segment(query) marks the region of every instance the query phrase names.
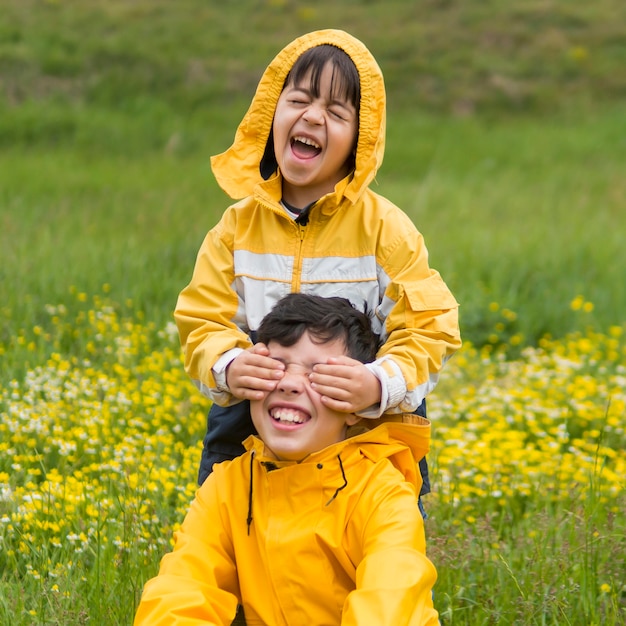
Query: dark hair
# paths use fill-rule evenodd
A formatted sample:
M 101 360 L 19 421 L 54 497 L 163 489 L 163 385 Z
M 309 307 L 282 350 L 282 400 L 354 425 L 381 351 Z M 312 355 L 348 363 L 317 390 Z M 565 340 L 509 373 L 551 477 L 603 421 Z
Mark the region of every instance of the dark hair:
M 340 97 L 351 103 L 354 107 L 358 118 L 360 103 L 360 77 L 357 69 L 351 57 L 343 50 L 335 45 L 324 44 L 308 49 L 298 57 L 288 74 L 283 85 L 283 89 L 289 84 L 297 85 L 302 81 L 309 71 L 311 71 L 311 82 L 310 86 L 313 96 L 317 98 L 320 94 L 320 87 L 321 75 L 326 65 L 330 63 L 334 69 L 331 79 L 331 96 Z M 266 180 L 276 171 L 277 165 L 274 149 L 273 135 L 271 131 L 259 167 L 262 178 Z M 354 169 L 354 159 L 352 155 L 349 169 Z
M 272 340 L 286 347 L 294 345 L 306 331 L 316 343 L 325 343 L 338 339 L 344 340 L 347 355 L 364 363 L 372 362 L 375 358 L 379 344 L 379 338 L 372 329 L 369 316 L 357 310 L 347 299 L 340 297 L 324 297 L 299 293 L 292 293 L 282 298 L 264 318 L 257 331 L 257 341 L 267 344 Z
M 317 98 L 320 96 L 320 86 L 321 74 L 328 63 L 332 64 L 333 70 L 331 82 L 331 95 L 345 100 L 351 103 L 358 113 L 360 101 L 360 79 L 357 68 L 348 54 L 342 49 L 330 44 L 324 44 L 308 49 L 298 58 L 292 67 L 285 80 L 284 86 L 290 84 L 299 85 L 306 75 L 311 71 L 311 82 L 310 86 L 313 96 Z

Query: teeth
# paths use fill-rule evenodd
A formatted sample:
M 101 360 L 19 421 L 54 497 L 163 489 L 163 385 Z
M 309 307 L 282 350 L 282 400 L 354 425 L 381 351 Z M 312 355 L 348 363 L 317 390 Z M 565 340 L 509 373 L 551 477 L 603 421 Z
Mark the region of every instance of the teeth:
M 293 141 L 297 141 L 306 145 L 312 146 L 313 147 L 317 149 L 321 149 L 321 145 L 320 147 L 316 142 L 311 139 L 306 137 L 296 136 Z
M 307 419 L 306 415 L 302 412 L 290 409 L 282 408 L 277 408 L 272 413 L 272 417 L 277 420 L 285 422 L 294 423 L 304 423 Z

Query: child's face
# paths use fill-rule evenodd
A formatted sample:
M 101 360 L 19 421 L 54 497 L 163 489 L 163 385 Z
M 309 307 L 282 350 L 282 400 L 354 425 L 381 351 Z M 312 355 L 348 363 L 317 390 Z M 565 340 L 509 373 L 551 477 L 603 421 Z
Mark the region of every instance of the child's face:
M 273 391 L 262 400 L 251 401 L 251 417 L 260 437 L 278 460 L 300 461 L 313 452 L 345 439 L 347 427 L 360 420 L 356 416 L 331 410 L 321 403 L 321 396 L 311 388 L 308 376 L 316 363 L 325 363 L 328 358 L 345 355 L 344 341 L 338 340 L 322 344 L 314 343 L 306 332 L 297 343 L 289 347 L 282 346 L 275 342 L 269 342 L 269 356 L 285 363 L 285 374 Z
M 351 103 L 332 95 L 331 84 L 334 67 L 328 62 L 321 74 L 319 97 L 315 98 L 310 88 L 310 72 L 299 85 L 287 84 L 277 103 L 273 127 L 274 146 L 276 159 L 283 177 L 283 200 L 296 207 L 302 208 L 334 190 L 335 185 L 350 172 L 349 158 L 355 146 L 358 128 L 358 113 Z

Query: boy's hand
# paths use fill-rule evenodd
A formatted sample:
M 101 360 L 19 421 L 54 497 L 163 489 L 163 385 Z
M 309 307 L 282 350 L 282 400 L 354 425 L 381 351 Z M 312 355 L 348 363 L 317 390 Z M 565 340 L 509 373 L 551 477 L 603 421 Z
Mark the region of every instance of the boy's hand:
M 334 410 L 350 413 L 357 412 L 379 403 L 381 399 L 381 385 L 377 377 L 359 361 L 346 356 L 331 358 L 324 364 L 315 364 L 310 379 L 313 388 L 322 395 L 321 401 L 326 406 Z
M 259 343 L 238 355 L 228 366 L 226 372 L 226 382 L 232 394 L 240 399 L 257 400 L 262 399 L 266 393 L 273 390 L 278 382 L 283 377 L 284 363 L 269 357 L 269 352 L 265 344 Z

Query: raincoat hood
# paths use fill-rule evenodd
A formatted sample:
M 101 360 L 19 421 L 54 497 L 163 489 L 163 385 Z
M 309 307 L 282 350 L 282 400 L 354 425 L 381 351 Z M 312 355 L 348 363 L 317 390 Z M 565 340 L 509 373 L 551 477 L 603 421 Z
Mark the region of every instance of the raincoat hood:
M 234 143 L 229 149 L 211 159 L 212 170 L 220 187 L 232 198 L 238 200 L 253 194 L 256 186 L 262 182 L 261 165 L 271 131 L 275 110 L 287 76 L 298 57 L 308 49 L 327 43 L 340 48 L 350 56 L 359 73 L 360 87 L 359 129 L 354 172 L 342 190 L 342 195 L 354 204 L 373 179 L 383 160 L 385 139 L 386 99 L 383 75 L 376 61 L 364 44 L 344 31 L 328 29 L 309 33 L 296 39 L 285 47 L 271 62 L 263 74 L 249 108 L 236 132 Z

